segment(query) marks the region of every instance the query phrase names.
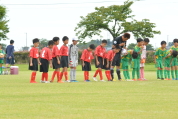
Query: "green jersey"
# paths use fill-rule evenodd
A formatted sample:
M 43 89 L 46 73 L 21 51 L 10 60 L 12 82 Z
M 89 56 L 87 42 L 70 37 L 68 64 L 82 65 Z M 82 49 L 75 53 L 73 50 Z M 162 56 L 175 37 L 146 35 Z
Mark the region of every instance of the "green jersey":
M 137 59 L 141 59 L 141 47 L 140 47 L 136 45 L 134 49 L 134 51 L 139 53 Z
M 165 56 L 167 50 L 166 49 L 162 49 L 161 47 L 157 49 L 154 55 L 155 55 L 157 60 L 162 60 Z
M 0 58 L 0 64 L 3 64 L 4 62 L 4 58 Z M 4 50 L 0 49 L 0 53 L 4 54 L 5 56 L 5 54 Z
M 124 55 L 120 58 L 125 61 L 129 61 L 130 60 L 132 56 L 131 55 L 131 50 L 126 51 L 129 53 L 126 55 Z
M 178 47 L 173 46 L 169 49 L 173 50 L 178 51 Z

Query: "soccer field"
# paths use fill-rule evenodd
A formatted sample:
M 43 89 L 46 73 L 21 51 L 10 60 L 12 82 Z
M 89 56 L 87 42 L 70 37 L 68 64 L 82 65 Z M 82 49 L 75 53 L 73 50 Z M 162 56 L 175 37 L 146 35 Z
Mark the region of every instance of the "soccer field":
M 39 83 L 35 84 L 30 84 L 29 79 L 31 72 L 27 70 L 27 65 L 19 65 L 20 69 L 20 74 L 16 76 L 8 75 L 0 75 L 0 119 L 18 119 L 22 118 L 29 119 L 49 119 L 47 118 L 56 119 L 122 119 L 174 119 L 178 118 L 178 103 L 178 81 L 166 81 L 156 80 L 156 74 L 155 69 L 153 65 L 148 65 L 145 74 L 148 81 L 139 81 L 129 82 L 125 81 L 107 82 L 95 82 L 91 79 L 92 82 L 83 82 L 83 73 L 79 66 L 77 73 L 77 77 L 78 83 L 67 83 L 59 84 L 55 82 L 50 84 Z M 37 77 L 37 81 L 40 82 L 41 73 L 38 72 Z M 51 79 L 52 71 L 50 71 L 49 75 Z M 91 78 L 94 72 L 90 72 L 90 76 Z

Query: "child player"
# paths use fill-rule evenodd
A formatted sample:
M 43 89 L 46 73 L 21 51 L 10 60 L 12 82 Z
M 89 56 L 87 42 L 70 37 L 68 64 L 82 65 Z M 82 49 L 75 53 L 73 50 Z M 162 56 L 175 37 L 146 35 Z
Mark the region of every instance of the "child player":
M 144 70 L 146 59 L 146 47 L 149 43 L 149 39 L 147 38 L 145 38 L 143 42 L 143 47 L 141 56 L 140 69 L 140 76 L 141 80 L 146 80 L 144 76 Z
M 113 81 L 111 75 L 110 70 L 113 59 L 116 53 L 118 53 L 121 49 L 122 48 L 118 45 L 115 45 L 114 49 L 113 47 L 111 51 L 110 49 L 106 54 L 105 52 L 104 66 L 105 71 L 106 69 L 105 73 L 108 80 L 109 81 Z
M 84 77 L 85 81 L 84 79 L 85 82 L 90 82 L 89 77 L 89 71 L 91 71 L 91 63 L 92 59 L 94 59 L 92 52 L 95 48 L 95 46 L 96 45 L 92 44 L 87 48 L 89 49 L 85 49 L 82 53 L 81 59 L 82 61 L 82 71 L 84 71 Z
M 123 69 L 123 74 L 125 78 L 126 81 L 130 81 L 129 67 L 129 63 L 132 58 L 132 55 L 133 51 L 132 50 L 128 50 L 126 53 L 122 54 L 121 55 L 121 61 L 120 68 Z
M 35 38 L 34 40 L 33 38 L 33 46 L 30 51 L 30 55 L 29 70 L 31 70 L 32 71 L 30 83 L 38 83 L 35 81 L 36 73 L 38 70 L 38 64 L 42 65 L 41 64 L 39 58 L 39 51 L 37 47 L 39 46 L 39 39 Z
M 62 81 L 63 74 L 65 77 L 65 82 L 70 82 L 68 79 L 68 72 L 67 71 L 69 66 L 68 57 L 68 53 L 69 55 L 68 50 L 68 46 L 67 45 L 69 41 L 69 38 L 66 36 L 65 35 L 62 39 L 63 43 L 64 43 L 61 47 L 59 53 L 61 58 L 60 63 L 61 61 L 61 67 L 63 68 L 61 73 L 60 74 L 60 81 Z
M 4 58 L 5 52 L 2 48 L 2 45 L 0 43 L 0 74 L 1 76 L 3 71 L 2 70 L 2 65 L 4 62 Z
M 48 42 L 48 47 L 44 47 L 41 51 L 40 55 L 41 61 L 40 59 L 41 63 L 40 68 L 40 72 L 44 72 L 42 74 L 41 83 L 50 83 L 48 80 L 48 76 L 49 64 L 52 69 L 52 50 L 54 43 L 52 40 Z
M 135 76 L 135 72 L 137 75 L 137 80 L 140 81 L 141 80 L 140 77 L 140 64 L 141 56 L 141 52 L 143 48 L 143 39 L 139 38 L 137 40 L 137 44 L 134 49 L 133 55 L 132 64 L 133 71 L 132 72 L 132 80 L 136 81 Z M 138 57 L 137 58 L 133 56 L 135 56 L 135 53 L 136 51 L 138 53 Z
M 100 81 L 101 81 L 105 82 L 103 78 L 102 71 L 104 63 L 104 54 L 106 51 L 105 47 L 107 44 L 107 40 L 102 40 L 102 41 L 101 45 L 97 46 L 95 50 L 95 56 L 96 60 L 95 58 L 95 64 L 96 68 L 98 68 L 95 73 L 93 77 L 94 82 L 95 81 L 99 81 L 96 79 L 96 77 L 99 72 L 100 77 Z
M 60 66 L 61 68 L 59 54 L 59 50 L 57 46 L 58 44 L 59 46 L 59 39 L 60 41 L 59 37 L 54 37 L 53 39 L 54 45 L 52 49 L 52 58 L 53 58 L 52 62 L 53 66 L 53 70 L 54 69 L 56 70 L 54 71 L 50 82 L 53 82 L 56 74 L 57 74 L 57 80 L 58 78 L 57 82 L 59 83 L 63 83 L 59 80 L 60 78 Z
M 171 64 L 172 61 L 172 57 L 173 58 L 177 57 L 178 53 L 177 55 L 178 52 L 174 50 L 167 50 L 167 52 L 165 54 L 164 61 L 164 65 L 165 69 L 164 72 L 165 80 L 171 80 L 171 75 L 170 77 L 171 71 L 170 69 L 171 67 L 172 62 Z
M 76 79 L 76 68 L 78 64 L 78 47 L 77 46 L 78 40 L 75 38 L 72 39 L 73 44 L 70 45 L 69 50 L 69 59 L 70 73 L 70 81 L 73 82 L 78 82 Z
M 163 61 L 162 61 L 165 55 L 166 51 L 166 42 L 164 41 L 161 42 L 161 47 L 157 49 L 154 55 L 154 58 L 155 66 L 157 69 L 157 78 L 160 79 L 160 77 L 163 81 L 164 80 L 163 75 Z
M 172 60 L 171 70 L 172 80 L 178 80 L 178 62 L 177 57 L 174 57 Z M 174 46 L 173 46 L 169 49 L 173 50 L 178 51 L 178 39 L 175 39 L 173 40 Z

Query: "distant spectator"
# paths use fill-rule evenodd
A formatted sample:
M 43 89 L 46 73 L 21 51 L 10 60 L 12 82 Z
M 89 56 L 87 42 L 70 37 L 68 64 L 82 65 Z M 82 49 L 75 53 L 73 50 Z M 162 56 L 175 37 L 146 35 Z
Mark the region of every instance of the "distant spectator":
M 15 64 L 14 59 L 14 48 L 13 43 L 14 45 L 14 40 L 10 40 L 10 45 L 7 46 L 6 51 L 6 66 L 7 68 L 9 64 L 12 65 L 14 65 Z

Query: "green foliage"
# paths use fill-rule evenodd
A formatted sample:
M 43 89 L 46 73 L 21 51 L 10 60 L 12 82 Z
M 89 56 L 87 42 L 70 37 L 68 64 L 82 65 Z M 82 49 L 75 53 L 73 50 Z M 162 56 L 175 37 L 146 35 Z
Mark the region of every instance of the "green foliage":
M 130 32 L 133 33 L 136 38 L 141 37 L 141 38 L 150 37 L 150 38 L 154 37 L 154 34 L 160 34 L 160 31 L 158 31 L 152 30 L 157 26 L 153 23 L 149 23 L 151 22 L 147 19 L 143 19 L 142 21 L 138 21 L 134 19 L 134 15 L 130 14 L 132 13 L 131 7 L 134 2 L 129 0 L 126 0 L 123 5 L 113 5 L 108 7 L 104 7 L 104 6 L 98 8 L 98 7 L 95 8 L 95 12 L 90 13 L 85 17 L 81 16 L 81 21 L 78 23 L 76 29 L 75 27 L 76 34 L 79 38 L 80 39 L 84 39 L 87 37 L 91 38 L 91 37 L 95 35 L 99 35 L 100 36 L 101 31 L 104 30 L 108 31 L 111 35 L 112 35 L 113 39 L 122 34 L 126 32 Z
M 6 48 L 7 45 L 3 43 L 0 43 L 2 47 L 2 48 L 5 52 Z
M 129 44 L 127 48 L 133 50 L 136 45 L 136 43 L 133 43 Z
M 50 41 L 44 38 L 43 38 L 41 39 L 40 40 L 39 49 L 41 50 L 43 48 L 48 46 L 48 42 Z M 30 46 L 33 47 L 33 45 Z
M 146 47 L 147 50 L 149 51 L 153 51 L 154 49 L 152 44 L 148 44 Z
M 0 42 L 2 40 L 6 40 L 7 38 L 6 34 L 9 32 L 9 28 L 7 24 L 9 21 L 10 20 L 6 20 L 6 15 L 7 11 L 5 7 L 0 5 Z

